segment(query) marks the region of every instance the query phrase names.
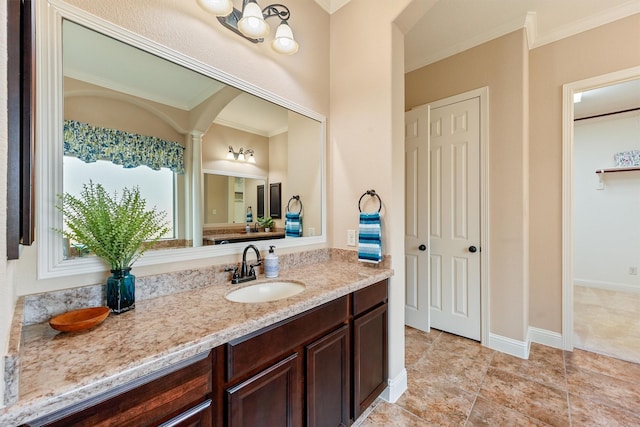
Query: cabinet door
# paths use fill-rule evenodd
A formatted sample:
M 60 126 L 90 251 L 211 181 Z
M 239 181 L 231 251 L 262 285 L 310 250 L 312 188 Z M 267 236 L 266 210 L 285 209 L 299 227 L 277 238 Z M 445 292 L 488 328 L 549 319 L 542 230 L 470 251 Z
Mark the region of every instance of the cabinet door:
M 332 427 L 349 425 L 349 335 L 349 326 L 345 325 L 339 329 L 314 342 L 306 347 L 306 357 L 307 363 L 306 370 L 307 392 L 306 396 L 307 406 L 307 427 Z
M 275 426 L 297 427 L 302 425 L 301 362 L 298 352 L 294 354 L 237 385 L 226 390 L 227 400 L 227 426 L 234 427 Z
M 387 377 L 387 303 L 353 320 L 353 347 L 354 409 L 354 420 L 358 417 L 376 398 L 386 387 Z

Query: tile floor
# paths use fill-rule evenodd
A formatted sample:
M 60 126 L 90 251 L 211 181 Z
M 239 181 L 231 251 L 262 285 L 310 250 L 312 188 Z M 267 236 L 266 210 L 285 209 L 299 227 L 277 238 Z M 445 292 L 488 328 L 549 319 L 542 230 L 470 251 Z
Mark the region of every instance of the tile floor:
M 574 347 L 606 355 L 633 362 L 640 363 L 640 299 L 640 293 L 622 292 L 574 285 Z
M 488 349 L 473 341 L 435 330 L 427 333 L 406 327 L 406 365 L 408 373 L 408 389 L 394 405 L 379 399 L 373 404 L 367 417 L 358 421 L 359 427 L 382 426 L 575 426 L 640 426 L 640 365 L 580 350 L 568 352 L 532 343 L 529 360 L 524 360 Z

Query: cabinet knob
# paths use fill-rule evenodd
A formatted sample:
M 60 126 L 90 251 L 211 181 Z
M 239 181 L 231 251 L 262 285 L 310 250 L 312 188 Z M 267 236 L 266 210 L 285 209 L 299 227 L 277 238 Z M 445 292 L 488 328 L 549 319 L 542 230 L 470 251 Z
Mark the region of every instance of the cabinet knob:
M 477 252 L 477 250 L 476 246 L 471 246 L 468 248 L 469 252 L 473 253 Z
M 419 245 L 418 249 L 421 251 L 425 251 L 426 250 L 426 246 L 424 244 L 420 244 L 422 245 Z

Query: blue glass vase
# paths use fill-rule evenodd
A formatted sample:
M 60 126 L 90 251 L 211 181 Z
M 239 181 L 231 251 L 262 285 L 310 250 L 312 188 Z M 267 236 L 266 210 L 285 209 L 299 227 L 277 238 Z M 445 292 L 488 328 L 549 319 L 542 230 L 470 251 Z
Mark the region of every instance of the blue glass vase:
M 135 308 L 135 276 L 130 273 L 131 268 L 129 267 L 121 270 L 111 270 L 112 276 L 108 277 L 107 282 L 107 305 L 113 313 L 118 314 L 131 310 Z

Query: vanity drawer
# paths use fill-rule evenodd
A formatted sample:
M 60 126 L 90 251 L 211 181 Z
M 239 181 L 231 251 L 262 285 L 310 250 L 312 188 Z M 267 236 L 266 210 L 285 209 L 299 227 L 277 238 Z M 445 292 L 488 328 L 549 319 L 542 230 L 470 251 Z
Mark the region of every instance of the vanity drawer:
M 311 342 L 327 332 L 339 326 L 348 322 L 349 314 L 348 297 L 345 296 L 276 324 L 230 342 L 226 346 L 227 353 L 226 376 L 227 381 L 231 381 L 257 370 L 298 346 Z
M 165 371 L 154 375 L 155 378 L 141 385 L 124 385 L 105 395 L 99 396 L 77 406 L 64 410 L 28 424 L 29 427 L 41 426 L 58 427 L 84 426 L 89 427 L 104 426 L 133 427 L 155 425 L 168 420 L 173 424 L 184 419 L 191 419 L 196 416 L 206 421 L 201 425 L 211 425 L 211 401 L 207 399 L 213 389 L 212 366 L 212 353 L 196 362 L 169 372 Z
M 387 279 L 357 291 L 353 293 L 353 315 L 357 316 L 378 305 L 387 301 L 388 295 L 388 283 Z

